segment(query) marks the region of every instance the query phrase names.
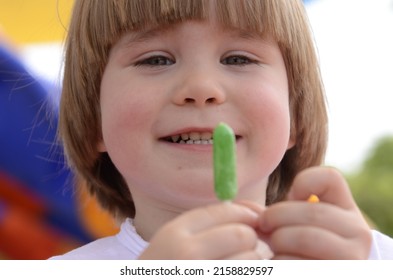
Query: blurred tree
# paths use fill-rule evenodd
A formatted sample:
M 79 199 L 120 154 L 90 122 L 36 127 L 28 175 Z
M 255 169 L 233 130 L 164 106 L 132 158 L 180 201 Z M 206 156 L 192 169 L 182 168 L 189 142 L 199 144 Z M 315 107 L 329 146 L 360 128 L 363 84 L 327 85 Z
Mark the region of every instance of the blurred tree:
M 369 217 L 379 230 L 393 237 L 393 136 L 388 136 L 380 139 L 375 145 L 368 155 L 359 171 L 353 173 L 346 176 L 351 187 L 354 197 L 362 211 Z

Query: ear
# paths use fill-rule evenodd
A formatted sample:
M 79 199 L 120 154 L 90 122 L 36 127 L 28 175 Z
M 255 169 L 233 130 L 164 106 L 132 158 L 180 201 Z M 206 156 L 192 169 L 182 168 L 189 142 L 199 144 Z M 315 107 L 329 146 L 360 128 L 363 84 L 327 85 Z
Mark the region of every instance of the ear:
M 100 152 L 107 152 L 106 146 L 103 140 L 102 139 L 98 142 L 97 147 L 97 151 Z

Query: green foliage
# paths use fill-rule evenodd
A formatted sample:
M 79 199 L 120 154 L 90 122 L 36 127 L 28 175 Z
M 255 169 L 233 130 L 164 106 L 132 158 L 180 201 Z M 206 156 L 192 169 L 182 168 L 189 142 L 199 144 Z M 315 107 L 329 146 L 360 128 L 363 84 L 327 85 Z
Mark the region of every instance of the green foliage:
M 361 209 L 371 220 L 379 230 L 388 235 L 393 236 L 393 137 L 384 137 L 378 141 L 367 157 L 359 171 L 346 176 L 349 183 L 355 199 Z

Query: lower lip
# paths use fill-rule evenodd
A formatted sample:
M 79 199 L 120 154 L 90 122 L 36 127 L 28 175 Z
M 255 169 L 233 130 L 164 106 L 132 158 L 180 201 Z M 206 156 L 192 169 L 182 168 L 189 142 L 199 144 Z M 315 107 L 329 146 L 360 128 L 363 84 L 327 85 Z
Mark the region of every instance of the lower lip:
M 184 150 L 193 151 L 208 152 L 212 152 L 213 146 L 212 144 L 183 144 L 167 142 L 162 142 L 174 148 L 176 148 Z

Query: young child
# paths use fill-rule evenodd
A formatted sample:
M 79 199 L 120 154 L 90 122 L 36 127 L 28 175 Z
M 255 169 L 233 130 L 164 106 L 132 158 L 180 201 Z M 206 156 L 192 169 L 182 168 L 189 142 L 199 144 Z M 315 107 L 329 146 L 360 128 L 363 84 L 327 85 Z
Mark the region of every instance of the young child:
M 327 120 L 323 88 L 314 47 L 302 0 L 194 0 L 108 0 L 104 1 L 76 0 L 68 35 L 63 90 L 60 112 L 60 133 L 70 164 L 102 206 L 122 223 L 118 235 L 98 240 L 54 259 L 346 259 L 393 258 L 393 241 L 380 233 L 371 231 L 358 209 L 342 176 L 334 169 L 322 167 L 327 138 Z M 212 164 L 212 131 L 219 122 L 226 122 L 234 129 L 236 136 L 239 193 L 233 203 L 219 203 L 214 194 Z M 321 203 L 308 203 L 309 194 L 318 194 Z M 382 252 L 381 247 L 391 251 Z

